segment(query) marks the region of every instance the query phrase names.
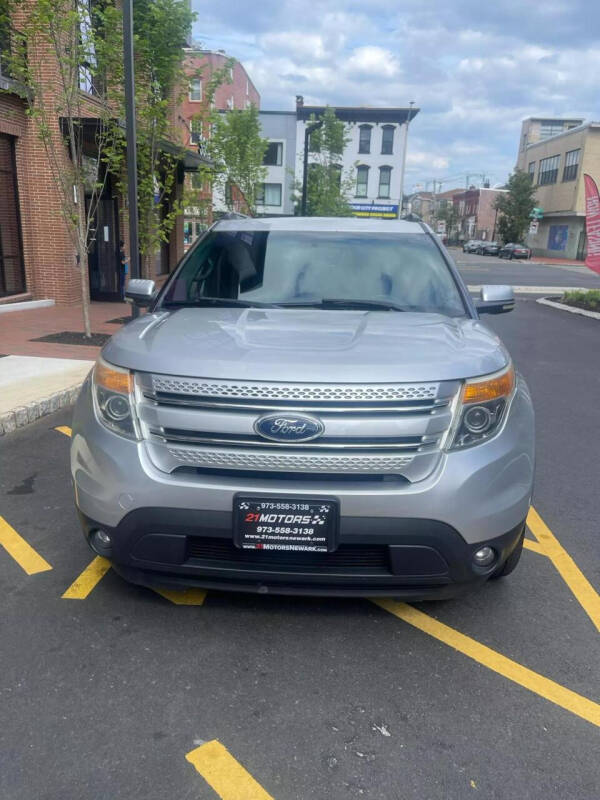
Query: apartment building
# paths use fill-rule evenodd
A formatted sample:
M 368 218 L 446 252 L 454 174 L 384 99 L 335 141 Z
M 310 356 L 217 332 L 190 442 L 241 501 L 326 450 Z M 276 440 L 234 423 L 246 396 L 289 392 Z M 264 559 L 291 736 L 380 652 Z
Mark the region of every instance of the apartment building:
M 404 181 L 404 162 L 408 125 L 416 117 L 420 109 L 413 107 L 383 108 L 365 107 L 339 107 L 334 109 L 337 118 L 345 122 L 349 140 L 341 160 L 343 175 L 353 174 L 354 188 L 347 198 L 356 217 L 397 218 L 401 212 Z M 304 140 L 306 127 L 313 116 L 317 119 L 325 113 L 325 106 L 306 106 L 302 97 L 298 95 L 296 102 L 296 178 L 302 181 Z
M 508 190 L 494 189 L 485 186 L 480 188 L 471 187 L 467 190 L 453 194 L 453 203 L 458 215 L 458 236 L 459 240 L 477 239 L 487 241 L 492 241 L 496 238 L 497 212 L 495 208 L 497 197 Z
M 545 118 L 531 117 L 522 121 L 519 149 L 519 153 L 524 152 L 527 146 L 540 142 L 579 126 L 585 121 L 580 118 L 567 119 Z
M 600 183 L 600 121 L 572 126 L 572 120 L 565 120 L 563 130 L 555 134 L 526 145 L 519 153 L 516 167 L 528 172 L 536 188 L 536 205 L 543 209 L 543 217 L 537 225 L 537 230 L 528 235 L 527 243 L 535 255 L 584 260 L 586 251 L 585 210 L 585 194 L 583 174 L 587 173 Z
M 294 172 L 296 156 L 296 113 L 292 111 L 260 111 L 259 116 L 263 138 L 267 139 L 269 143 L 263 161 L 267 174 L 264 182 L 259 189 L 257 208 L 257 214 L 263 216 L 285 215 L 290 216 L 294 214 L 293 188 L 294 184 Z

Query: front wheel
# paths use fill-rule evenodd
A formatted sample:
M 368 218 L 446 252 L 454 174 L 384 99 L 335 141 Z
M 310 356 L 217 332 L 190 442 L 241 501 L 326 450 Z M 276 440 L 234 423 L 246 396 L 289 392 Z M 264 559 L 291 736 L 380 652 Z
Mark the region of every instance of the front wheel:
M 502 566 L 497 569 L 489 578 L 495 580 L 505 577 L 513 572 L 517 566 L 521 557 L 523 549 L 524 531 L 519 541 Z

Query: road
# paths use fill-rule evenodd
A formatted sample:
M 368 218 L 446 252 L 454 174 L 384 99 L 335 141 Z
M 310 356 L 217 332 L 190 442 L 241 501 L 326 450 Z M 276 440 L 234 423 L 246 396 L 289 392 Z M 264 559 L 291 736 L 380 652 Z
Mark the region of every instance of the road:
M 524 296 L 511 314 L 486 318 L 508 346 L 531 387 L 537 411 L 538 461 L 535 507 L 548 529 L 532 515 L 527 547 L 516 573 L 459 600 L 382 608 L 366 600 L 297 599 L 212 592 L 187 596 L 188 605 L 178 605 L 152 591 L 128 585 L 109 569 L 101 580 L 87 572 L 65 598 L 61 597 L 94 559 L 80 533 L 72 502 L 68 465 L 70 414 L 67 410 L 0 439 L 0 595 L 2 599 L 2 725 L 0 729 L 0 797 L 15 800 L 194 798 L 198 800 L 346 800 L 461 800 L 465 798 L 592 800 L 598 798 L 600 699 L 600 549 L 598 545 L 598 398 L 600 394 L 599 322 L 537 305 L 533 296 Z M 496 283 L 512 265 L 483 262 L 462 269 Z

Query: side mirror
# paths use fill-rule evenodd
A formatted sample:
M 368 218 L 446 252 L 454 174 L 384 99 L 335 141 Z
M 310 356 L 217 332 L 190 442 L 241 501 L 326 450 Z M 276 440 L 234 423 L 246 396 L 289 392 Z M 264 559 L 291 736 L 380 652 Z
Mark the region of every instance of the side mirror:
M 150 306 L 155 298 L 156 294 L 155 281 L 146 279 L 131 279 L 126 287 L 125 296 L 126 301 L 141 307 L 146 307 Z
M 513 287 L 506 285 L 485 285 L 481 287 L 480 300 L 476 304 L 477 311 L 480 313 L 488 313 L 497 314 L 514 310 L 515 301 Z

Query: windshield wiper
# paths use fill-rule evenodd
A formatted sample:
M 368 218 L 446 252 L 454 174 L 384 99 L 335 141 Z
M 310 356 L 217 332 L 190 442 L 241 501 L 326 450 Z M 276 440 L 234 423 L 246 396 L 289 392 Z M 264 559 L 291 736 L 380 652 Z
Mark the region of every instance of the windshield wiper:
M 390 301 L 368 300 L 346 298 L 324 298 L 320 300 L 294 303 L 295 302 L 279 304 L 284 307 L 325 307 L 374 310 L 389 310 L 403 312 L 407 310 L 403 307 Z
M 277 307 L 273 304 L 249 301 L 233 298 L 205 297 L 200 297 L 193 300 L 177 301 L 164 301 L 161 306 L 168 308 L 178 308 L 204 306 L 227 307 L 238 307 L 251 308 L 255 307 L 262 308 L 270 308 Z

